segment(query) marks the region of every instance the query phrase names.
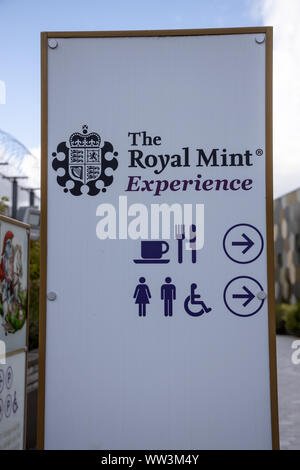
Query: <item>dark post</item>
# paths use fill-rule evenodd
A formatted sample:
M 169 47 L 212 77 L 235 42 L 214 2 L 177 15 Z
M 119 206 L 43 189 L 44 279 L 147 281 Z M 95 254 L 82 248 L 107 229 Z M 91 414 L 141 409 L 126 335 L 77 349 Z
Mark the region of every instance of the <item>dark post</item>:
M 15 177 L 12 182 L 12 218 L 16 219 L 17 214 L 18 198 L 18 185 L 17 180 Z
M 9 180 L 12 184 L 12 212 L 11 217 L 15 219 L 16 219 L 17 214 L 18 202 L 18 179 L 26 179 L 29 177 L 25 176 L 8 176 L 1 174 L 0 174 L 3 178 Z
M 34 207 L 35 200 L 35 196 L 34 191 L 32 188 L 29 192 L 29 203 L 30 207 Z

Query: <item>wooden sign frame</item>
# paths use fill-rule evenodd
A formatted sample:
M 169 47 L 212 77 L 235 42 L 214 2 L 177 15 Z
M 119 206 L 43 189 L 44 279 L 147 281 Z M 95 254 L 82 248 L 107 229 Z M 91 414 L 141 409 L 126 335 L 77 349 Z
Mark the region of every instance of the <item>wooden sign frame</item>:
M 46 343 L 46 297 L 47 275 L 47 195 L 48 127 L 47 118 L 48 112 L 47 79 L 48 75 L 47 66 L 48 40 L 52 38 L 99 38 L 142 37 L 191 36 L 258 34 L 265 34 L 266 44 L 266 100 L 265 104 L 266 114 L 266 212 L 267 247 L 268 298 L 269 351 L 270 391 L 272 438 L 273 449 L 279 449 L 278 412 L 277 383 L 276 348 L 276 334 L 275 313 L 274 280 L 273 207 L 273 168 L 272 157 L 273 153 L 272 140 L 272 81 L 273 67 L 272 63 L 273 45 L 273 27 L 247 27 L 245 28 L 206 29 L 171 30 L 131 31 L 45 32 L 41 33 L 41 100 L 42 104 L 41 121 L 41 139 L 42 145 L 41 160 L 41 273 L 40 296 L 39 377 L 38 410 L 38 449 L 44 449 L 45 393 Z

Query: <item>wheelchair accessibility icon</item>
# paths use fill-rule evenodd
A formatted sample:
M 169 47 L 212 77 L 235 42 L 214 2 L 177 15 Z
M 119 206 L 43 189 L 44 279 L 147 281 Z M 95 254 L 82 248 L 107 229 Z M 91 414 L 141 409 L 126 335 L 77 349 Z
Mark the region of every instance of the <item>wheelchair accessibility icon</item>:
M 197 283 L 193 283 L 192 285 L 191 283 L 191 292 L 189 296 L 185 299 L 184 306 L 186 312 L 190 315 L 194 317 L 198 317 L 204 314 L 204 313 L 208 313 L 213 309 L 211 308 L 206 306 L 206 305 L 202 300 L 198 300 L 202 297 L 201 296 L 200 294 L 195 294 L 195 291 L 197 287 Z M 192 310 L 190 306 L 196 306 L 195 309 L 196 311 Z M 200 311 L 199 309 L 200 306 Z

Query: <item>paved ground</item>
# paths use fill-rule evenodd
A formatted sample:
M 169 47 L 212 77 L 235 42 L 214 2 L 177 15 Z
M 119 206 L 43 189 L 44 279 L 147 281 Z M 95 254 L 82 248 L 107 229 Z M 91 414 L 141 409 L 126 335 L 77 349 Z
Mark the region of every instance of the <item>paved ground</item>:
M 291 360 L 291 356 L 294 351 L 291 346 L 294 340 L 299 339 L 289 336 L 277 336 L 277 354 L 278 376 L 279 413 L 280 445 L 282 450 L 300 450 L 300 365 L 294 365 Z

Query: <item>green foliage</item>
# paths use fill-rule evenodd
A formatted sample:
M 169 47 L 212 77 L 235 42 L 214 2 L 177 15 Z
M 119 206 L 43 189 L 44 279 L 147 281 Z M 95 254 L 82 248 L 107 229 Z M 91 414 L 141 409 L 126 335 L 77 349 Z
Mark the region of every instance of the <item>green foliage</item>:
M 8 203 L 9 199 L 5 196 L 2 196 L 0 199 L 0 214 L 2 215 L 6 215 L 8 207 L 7 201 Z
M 35 240 L 30 242 L 30 304 L 29 308 L 30 312 L 29 317 L 29 349 L 34 349 L 38 347 L 39 315 L 39 299 L 40 277 L 40 244 L 39 240 Z
M 25 314 L 26 310 L 26 306 L 25 304 L 25 309 L 22 309 L 18 308 L 13 316 L 10 312 L 8 312 L 7 317 L 7 319 L 9 326 L 8 332 L 14 333 L 22 328 L 24 324 L 26 319 Z
M 300 337 L 300 301 L 297 305 L 287 311 L 286 310 L 285 319 L 285 326 L 288 333 L 292 335 Z
M 5 318 L 5 327 L 8 333 L 14 333 L 22 328 L 26 320 L 27 308 L 27 290 L 23 290 L 18 292 L 18 297 L 14 312 L 8 312 Z M 2 316 L 3 314 L 3 308 L 2 310 Z
M 289 305 L 285 304 L 278 304 L 275 306 L 276 324 L 276 332 L 279 334 L 286 334 L 285 321 L 285 317 L 286 307 L 289 307 Z
M 300 337 L 300 302 L 296 305 L 291 305 L 283 303 L 276 306 L 275 312 L 276 314 L 276 332 L 280 334 L 285 334 L 287 333 L 296 336 Z
M 25 290 L 21 291 L 20 290 L 18 294 L 18 298 L 21 308 L 26 311 L 27 307 L 27 291 Z

